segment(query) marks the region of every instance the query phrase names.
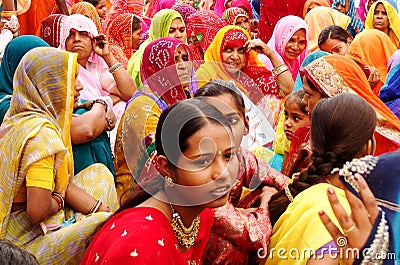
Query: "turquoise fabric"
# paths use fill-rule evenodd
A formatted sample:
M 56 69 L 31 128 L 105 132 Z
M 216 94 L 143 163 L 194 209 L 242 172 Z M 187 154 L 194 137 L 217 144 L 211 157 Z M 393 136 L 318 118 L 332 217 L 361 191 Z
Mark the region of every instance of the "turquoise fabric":
M 75 145 L 73 143 L 72 147 L 74 162 L 74 173 L 75 175 L 87 167 L 95 163 L 102 163 L 108 168 L 115 178 L 116 174 L 114 166 L 113 157 L 111 149 L 110 140 L 106 131 L 104 131 L 101 135 L 89 142 Z M 80 108 L 76 110 L 75 109 L 74 114 L 79 114 L 81 115 L 87 111 L 85 108 Z
M 34 48 L 38 47 L 42 47 L 49 46 L 46 42 L 39 38 L 35 36 L 31 35 L 25 35 L 16 38 L 9 42 L 5 49 L 3 57 L 0 68 L 0 124 L 3 121 L 5 114 L 8 110 L 10 106 L 11 96 L 13 92 L 13 77 L 17 67 L 23 56 L 29 51 Z

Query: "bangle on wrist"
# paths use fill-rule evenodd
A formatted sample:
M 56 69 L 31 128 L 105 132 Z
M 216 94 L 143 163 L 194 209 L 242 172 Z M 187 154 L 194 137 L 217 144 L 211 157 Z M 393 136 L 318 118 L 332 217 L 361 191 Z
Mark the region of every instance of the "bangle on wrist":
M 52 192 L 52 195 L 51 195 L 53 199 L 57 202 L 58 206 L 58 208 L 57 212 L 58 212 L 64 209 L 65 203 L 64 198 L 61 196 L 62 195 L 56 192 Z
M 119 69 L 122 68 L 122 64 L 119 62 L 116 63 L 112 66 L 109 68 L 109 72 L 112 74 Z
M 98 103 L 103 105 L 105 109 L 105 112 L 107 112 L 108 108 L 108 104 L 102 99 L 96 99 L 95 101 L 94 99 L 91 103 L 90 108 L 91 109 L 95 103 Z
M 87 214 L 87 215 L 97 212 L 102 204 L 103 203 L 99 200 L 96 200 L 95 204 L 93 205 Z
M 278 76 L 284 72 L 289 70 L 289 68 L 284 64 L 282 64 L 278 66 L 273 69 L 272 72 L 274 75 L 278 77 Z

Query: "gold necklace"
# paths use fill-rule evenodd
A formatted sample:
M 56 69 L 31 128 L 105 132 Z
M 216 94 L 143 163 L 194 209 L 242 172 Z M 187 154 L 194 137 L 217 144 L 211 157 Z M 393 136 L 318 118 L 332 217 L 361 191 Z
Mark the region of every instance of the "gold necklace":
M 180 216 L 179 213 L 175 212 L 175 211 L 172 205 L 170 204 L 172 211 L 172 217 L 170 221 L 172 227 L 175 233 L 175 235 L 179 243 L 182 247 L 189 248 L 194 245 L 194 242 L 198 234 L 200 223 L 200 217 L 198 216 L 193 220 L 192 224 L 188 227 L 184 225 Z

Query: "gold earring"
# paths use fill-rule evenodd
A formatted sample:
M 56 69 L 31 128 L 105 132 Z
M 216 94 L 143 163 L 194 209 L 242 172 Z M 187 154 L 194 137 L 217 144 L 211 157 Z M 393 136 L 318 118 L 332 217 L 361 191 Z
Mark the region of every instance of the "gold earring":
M 167 176 L 165 178 L 165 183 L 166 187 L 173 187 L 174 186 L 174 182 L 173 182 L 172 178 L 171 178 Z

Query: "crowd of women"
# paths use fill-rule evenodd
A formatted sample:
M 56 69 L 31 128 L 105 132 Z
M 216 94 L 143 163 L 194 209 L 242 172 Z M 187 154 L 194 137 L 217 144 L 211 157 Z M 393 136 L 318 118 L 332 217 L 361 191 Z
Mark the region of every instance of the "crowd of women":
M 27 7 L 19 1 L 3 0 L 1 15 L 0 56 L 0 148 L 2 153 L 0 167 L 0 260 L 5 264 L 156 264 L 398 264 L 400 260 L 400 81 L 400 20 L 396 4 L 385 0 L 361 0 L 358 7 L 354 0 L 149 0 L 52 0 L 41 6 L 40 0 L 31 1 Z

